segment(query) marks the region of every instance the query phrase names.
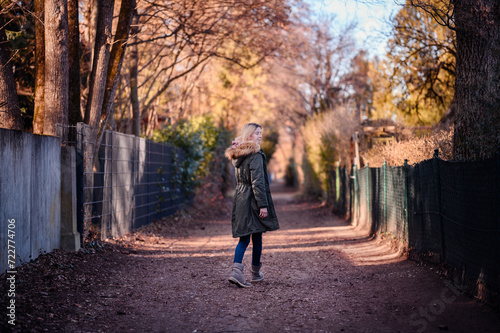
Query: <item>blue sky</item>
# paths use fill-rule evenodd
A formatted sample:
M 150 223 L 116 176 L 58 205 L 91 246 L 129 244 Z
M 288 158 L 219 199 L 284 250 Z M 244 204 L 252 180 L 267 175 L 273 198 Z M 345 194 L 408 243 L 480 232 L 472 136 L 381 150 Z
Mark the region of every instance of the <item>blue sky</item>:
M 359 24 L 356 30 L 355 35 L 359 46 L 369 51 L 370 55 L 378 55 L 383 56 L 385 53 L 385 46 L 388 38 L 387 36 L 391 30 L 391 26 L 383 21 L 388 21 L 391 16 L 396 14 L 400 7 L 396 4 L 394 0 L 307 0 L 316 11 L 334 13 L 338 18 L 341 24 L 354 20 Z

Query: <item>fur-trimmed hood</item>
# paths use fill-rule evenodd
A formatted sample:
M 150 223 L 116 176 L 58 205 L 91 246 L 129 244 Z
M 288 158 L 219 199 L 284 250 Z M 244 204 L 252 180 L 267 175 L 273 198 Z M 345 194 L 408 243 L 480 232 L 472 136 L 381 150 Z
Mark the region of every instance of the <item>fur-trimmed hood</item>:
M 246 141 L 234 146 L 230 147 L 225 150 L 225 155 L 228 159 L 233 160 L 235 160 L 241 157 L 249 155 L 256 153 L 260 151 L 260 145 L 255 142 L 251 141 Z

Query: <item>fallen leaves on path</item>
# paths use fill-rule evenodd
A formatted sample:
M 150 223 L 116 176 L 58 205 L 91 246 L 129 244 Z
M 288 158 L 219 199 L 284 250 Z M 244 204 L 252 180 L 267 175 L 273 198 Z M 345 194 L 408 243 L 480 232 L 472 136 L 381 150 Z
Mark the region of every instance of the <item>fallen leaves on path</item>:
M 330 208 L 315 202 L 299 201 L 288 195 L 279 195 L 275 204 L 282 229 L 264 235 L 263 269 L 265 280 L 242 290 L 227 282 L 236 240 L 230 236 L 230 200 L 216 203 L 219 210 L 201 213 L 182 213 L 151 224 L 123 237 L 107 241 L 90 250 L 73 253 L 58 250 L 42 255 L 33 262 L 18 268 L 16 278 L 16 327 L 11 327 L 3 320 L 0 328 L 21 332 L 279 332 L 287 331 L 310 332 L 436 332 L 446 329 L 455 332 L 498 332 L 500 322 L 497 313 L 465 296 L 453 294 L 449 286 L 432 266 L 420 265 L 407 260 L 391 248 L 390 244 L 370 236 L 331 214 Z M 244 260 L 246 265 L 245 274 L 249 277 L 251 245 Z M 7 298 L 2 296 L 0 306 L 5 310 Z M 6 284 L 1 284 L 0 293 L 6 295 Z M 452 302 L 445 303 L 440 299 L 443 294 Z

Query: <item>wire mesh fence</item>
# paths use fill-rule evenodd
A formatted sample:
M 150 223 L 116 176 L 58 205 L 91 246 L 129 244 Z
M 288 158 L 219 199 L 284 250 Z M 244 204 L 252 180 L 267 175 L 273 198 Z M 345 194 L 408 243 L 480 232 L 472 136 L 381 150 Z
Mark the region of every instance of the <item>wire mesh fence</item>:
M 430 260 L 440 262 L 443 258 L 440 257 L 442 248 L 440 240 L 440 231 L 438 188 L 433 160 L 428 160 L 420 163 L 409 169 L 408 180 L 408 189 L 409 195 L 408 202 L 409 208 L 408 221 L 408 242 L 410 250 L 427 255 Z
M 477 162 L 452 163 L 439 160 L 439 169 L 441 185 L 441 195 L 440 216 L 443 226 L 443 244 L 445 251 L 446 262 L 459 269 L 461 273 L 477 281 L 477 289 L 483 284 L 497 286 L 496 292 L 500 292 L 500 226 L 500 158 Z
M 358 170 L 354 166 L 344 186 L 349 189 L 349 200 L 347 193 L 335 191 L 335 180 L 330 180 L 329 201 L 334 207 L 348 201 L 352 225 L 370 230 L 372 234 L 385 234 L 399 240 L 408 248 L 410 256 L 422 260 L 443 264 L 448 268 L 456 283 L 463 286 L 480 297 L 498 302 L 500 291 L 500 204 L 500 156 L 489 160 L 474 162 L 449 162 L 439 159 L 436 154 L 435 158 L 410 166 L 372 168 L 368 167 Z M 331 172 L 331 178 L 336 179 L 342 171 L 339 167 Z
M 179 185 L 179 174 L 175 169 L 176 162 L 182 161 L 183 155 L 180 149 L 133 136 L 106 130 L 99 150 L 97 162 L 93 163 L 94 155 L 94 144 L 91 127 L 79 123 L 76 130 L 77 172 L 78 176 L 77 183 L 78 229 L 84 241 L 96 237 L 103 239 L 121 236 L 164 216 L 174 214 L 187 197 Z

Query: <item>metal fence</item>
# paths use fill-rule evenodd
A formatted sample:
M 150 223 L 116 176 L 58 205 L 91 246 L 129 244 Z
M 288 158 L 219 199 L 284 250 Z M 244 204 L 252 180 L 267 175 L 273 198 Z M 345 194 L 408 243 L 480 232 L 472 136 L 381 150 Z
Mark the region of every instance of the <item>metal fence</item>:
M 90 139 L 91 127 L 80 123 L 76 129 L 77 165 L 77 183 L 78 229 L 84 241 L 96 236 L 102 239 L 121 236 L 164 216 L 170 215 L 176 212 L 181 204 L 185 201 L 186 197 L 178 184 L 179 174 L 175 169 L 176 161 L 180 161 L 183 157 L 181 149 L 133 136 L 106 130 L 99 151 L 98 163 L 92 164 L 94 145 Z
M 408 249 L 411 257 L 443 264 L 447 267 L 456 284 L 461 285 L 480 297 L 498 302 L 500 290 L 500 203 L 500 156 L 489 160 L 474 162 L 450 162 L 441 160 L 436 155 L 433 159 L 424 161 L 413 166 L 409 166 L 372 168 L 368 167 L 358 170 L 354 166 L 350 177 L 346 178 L 339 177 L 344 172 L 340 167 L 332 171 L 332 178 L 346 181 L 339 186 L 330 186 L 329 200 L 338 212 L 344 209 L 350 213 L 351 223 L 362 228 L 369 228 L 372 234 L 385 234 L 401 241 Z M 346 193 L 336 190 L 340 188 L 349 188 L 350 196 Z M 333 184 L 339 180 L 331 180 L 329 184 Z

